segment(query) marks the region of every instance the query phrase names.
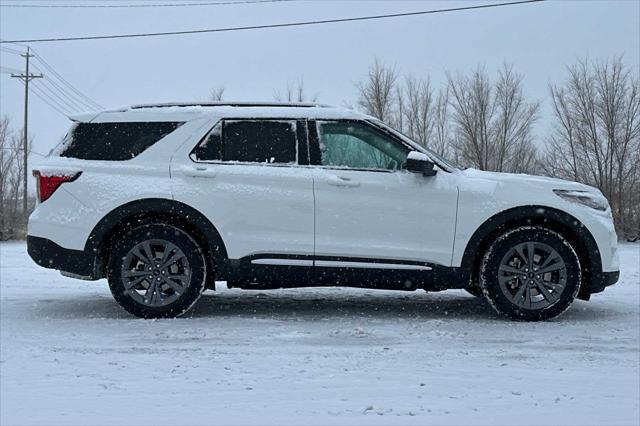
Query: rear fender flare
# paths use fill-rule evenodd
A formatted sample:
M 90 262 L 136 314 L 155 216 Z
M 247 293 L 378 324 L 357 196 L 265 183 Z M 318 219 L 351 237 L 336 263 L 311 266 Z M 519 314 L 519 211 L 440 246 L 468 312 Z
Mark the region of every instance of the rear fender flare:
M 226 248 L 220 234 L 214 225 L 199 211 L 183 203 L 173 200 L 158 198 L 149 198 L 134 201 L 121 205 L 110 212 L 100 220 L 93 229 L 85 245 L 85 252 L 94 253 L 96 257 L 96 263 L 94 269 L 96 276 L 100 277 L 104 276 L 104 263 L 105 255 L 113 235 L 118 229 L 123 228 L 127 229 L 133 226 L 156 219 L 172 222 L 177 222 L 179 226 L 186 227 L 185 231 L 190 231 L 201 235 L 196 235 L 198 241 L 208 253 L 211 266 L 215 265 L 216 277 L 226 276 L 228 269 L 228 258 Z

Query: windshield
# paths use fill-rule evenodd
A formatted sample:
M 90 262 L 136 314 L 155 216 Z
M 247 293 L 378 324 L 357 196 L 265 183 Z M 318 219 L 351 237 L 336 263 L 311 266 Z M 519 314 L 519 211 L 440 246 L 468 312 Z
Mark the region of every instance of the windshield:
M 458 165 L 436 153 L 430 149 L 422 146 L 401 132 L 393 128 L 388 125 L 377 119 L 371 119 L 370 121 L 376 125 L 384 128 L 390 131 L 412 147 L 416 150 L 424 153 L 428 155 L 441 167 L 448 171 L 458 170 L 462 169 Z

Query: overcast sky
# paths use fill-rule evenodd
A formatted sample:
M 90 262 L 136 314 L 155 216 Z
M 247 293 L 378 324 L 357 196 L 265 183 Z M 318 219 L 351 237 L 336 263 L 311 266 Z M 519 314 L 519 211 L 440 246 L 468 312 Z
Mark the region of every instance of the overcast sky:
M 106 107 L 148 102 L 205 99 L 213 86 L 226 86 L 226 100 L 273 100 L 274 90 L 285 91 L 288 84 L 303 78 L 306 88 L 322 102 L 341 105 L 354 104 L 357 96 L 354 84 L 365 76 L 375 57 L 407 73 L 429 76 L 436 85 L 444 80 L 446 70 L 468 71 L 481 64 L 492 73 L 506 60 L 524 75 L 527 96 L 547 102 L 549 82 L 561 82 L 566 76 L 565 66 L 579 58 L 607 58 L 624 53 L 625 63 L 638 71 L 640 51 L 640 1 L 624 1 L 552 1 L 509 7 L 372 21 L 240 32 L 116 40 L 37 43 L 30 45 L 61 75 L 88 96 Z M 189 7 L 84 9 L 0 7 L 0 37 L 5 40 L 28 38 L 184 30 L 285 22 L 413 11 L 479 4 L 483 1 L 335 1 L 327 0 Z M 35 150 L 45 153 L 67 131 L 69 120 L 32 95 L 30 105 L 30 130 L 36 137 Z M 0 77 L 0 113 L 10 116 L 16 128 L 21 125 L 24 97 L 24 86 L 4 72 Z M 2 51 L 0 58 L 2 67 L 23 69 L 25 59 Z M 549 122 L 548 107 L 545 103 L 538 130 L 541 137 Z M 71 4 L 71 0 L 42 0 L 37 3 Z M 17 4 L 20 0 L 1 0 L 0 4 Z M 136 0 L 124 0 L 110 4 L 134 4 Z M 21 46 L 2 44 L 15 50 Z M 91 4 L 106 4 L 105 0 Z

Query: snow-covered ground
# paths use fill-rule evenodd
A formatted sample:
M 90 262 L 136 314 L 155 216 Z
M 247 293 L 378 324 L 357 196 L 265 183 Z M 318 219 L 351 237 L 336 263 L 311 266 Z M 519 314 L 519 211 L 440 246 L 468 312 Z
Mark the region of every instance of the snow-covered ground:
M 0 424 L 213 424 L 217 423 L 394 424 L 452 423 L 457 424 L 640 424 L 640 245 L 621 246 L 622 281 L 588 302 L 577 301 L 563 317 L 546 323 L 518 323 L 497 318 L 485 303 L 456 290 L 442 293 L 367 291 L 351 289 L 308 289 L 256 292 L 233 290 L 206 293 L 190 317 L 174 320 L 146 321 L 130 317 L 112 300 L 105 282 L 85 282 L 64 278 L 54 271 L 39 268 L 29 260 L 23 243 L 0 244 L 0 314 Z

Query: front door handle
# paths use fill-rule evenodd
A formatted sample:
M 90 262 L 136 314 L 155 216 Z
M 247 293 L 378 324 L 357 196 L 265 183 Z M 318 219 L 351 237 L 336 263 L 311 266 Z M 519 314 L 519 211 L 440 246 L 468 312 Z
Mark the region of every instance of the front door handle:
M 327 182 L 329 185 L 341 187 L 356 187 L 361 186 L 359 182 L 347 177 L 337 176 L 332 176 L 327 179 Z
M 208 167 L 204 166 L 185 166 L 180 169 L 184 175 L 192 177 L 216 177 L 216 171 Z

